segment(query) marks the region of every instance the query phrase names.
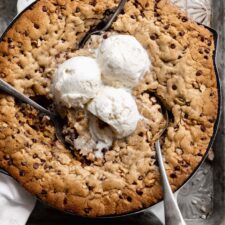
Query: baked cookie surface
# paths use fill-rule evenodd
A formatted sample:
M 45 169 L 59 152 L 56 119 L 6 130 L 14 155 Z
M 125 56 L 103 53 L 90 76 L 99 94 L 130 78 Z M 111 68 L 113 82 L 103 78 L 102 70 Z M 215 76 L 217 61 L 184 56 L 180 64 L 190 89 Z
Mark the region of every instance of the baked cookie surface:
M 152 62 L 152 69 L 133 91 L 140 113 L 148 119 L 148 125 L 140 121 L 134 134 L 125 139 L 115 141 L 111 149 L 105 153 L 103 160 L 94 160 L 90 157 L 86 158 L 75 155 L 56 140 L 54 128 L 47 117 L 39 115 L 37 111 L 26 105 L 17 102 L 14 98 L 0 94 L 0 166 L 6 170 L 25 187 L 28 191 L 57 208 L 84 216 L 102 216 L 126 213 L 150 206 L 159 201 L 162 197 L 160 178 L 156 161 L 154 148 L 155 136 L 163 127 L 164 118 L 160 111 L 158 97 L 171 113 L 171 119 L 168 131 L 163 142 L 163 149 L 166 167 L 171 186 L 175 190 L 181 186 L 196 168 L 201 161 L 206 151 L 214 131 L 214 127 L 218 112 L 218 92 L 213 60 L 214 45 L 213 36 L 207 29 L 190 20 L 174 6 L 165 0 L 129 0 L 125 6 L 124 11 L 113 24 L 111 32 L 123 33 L 133 35 L 145 48 L 148 52 Z M 119 1 L 107 0 L 86 0 L 82 1 L 64 0 L 40 0 L 20 16 L 12 27 L 8 31 L 0 44 L 0 76 L 19 90 L 47 107 L 53 103 L 50 89 L 53 76 L 58 65 L 77 54 L 78 43 L 85 34 L 91 27 L 95 26 L 117 6 Z M 71 111 L 67 112 L 68 124 L 72 121 L 75 125 L 76 135 L 81 137 L 86 132 L 88 123 L 84 111 L 76 111 L 75 122 L 71 115 Z

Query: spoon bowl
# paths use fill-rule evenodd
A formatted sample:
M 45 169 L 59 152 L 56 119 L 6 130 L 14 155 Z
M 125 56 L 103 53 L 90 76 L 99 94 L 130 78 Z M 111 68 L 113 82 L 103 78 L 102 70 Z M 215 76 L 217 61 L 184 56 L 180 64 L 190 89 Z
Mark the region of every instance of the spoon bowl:
M 64 124 L 62 119 L 56 112 L 52 112 L 49 110 L 48 110 L 22 93 L 18 91 L 12 86 L 8 83 L 1 79 L 0 80 L 0 91 L 4 91 L 3 92 L 12 96 L 24 103 L 28 104 L 36 109 L 41 113 L 49 117 L 53 123 L 55 127 L 56 131 L 56 135 L 57 139 L 62 143 L 65 144 L 65 142 L 62 132 Z

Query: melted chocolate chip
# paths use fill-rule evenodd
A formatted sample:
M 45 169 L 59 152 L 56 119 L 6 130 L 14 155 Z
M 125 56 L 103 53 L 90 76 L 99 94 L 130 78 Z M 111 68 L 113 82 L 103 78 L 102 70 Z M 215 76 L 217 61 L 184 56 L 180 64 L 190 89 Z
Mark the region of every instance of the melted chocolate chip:
M 76 13 L 79 13 L 81 11 L 79 7 L 76 8 Z
M 203 74 L 202 70 L 198 70 L 196 73 L 196 76 L 201 76 Z
M 132 202 L 132 198 L 129 196 L 128 195 L 127 200 L 128 202 Z
M 3 158 L 6 160 L 9 160 L 10 158 L 10 156 L 9 155 L 5 155 Z
M 25 174 L 26 174 L 24 170 L 21 170 L 19 174 L 21 176 L 25 176 Z
M 22 167 L 23 166 L 27 166 L 29 164 L 26 162 L 21 162 Z
M 175 49 L 176 47 L 176 45 L 175 44 L 171 44 L 170 47 L 171 49 Z
M 139 189 L 138 190 L 137 188 L 136 193 L 141 196 L 142 194 L 143 196 L 143 191 Z
M 183 31 L 179 32 L 180 37 L 181 36 L 184 36 L 186 34 L 184 33 L 186 32 Z
M 47 193 L 47 191 L 43 189 L 41 192 L 42 195 L 46 195 Z
M 33 158 L 35 159 L 39 157 L 38 156 L 35 152 L 35 154 L 33 154 Z
M 45 6 L 43 6 L 42 9 L 43 12 L 47 12 L 48 10 L 49 9 Z
M 204 132 L 206 131 L 206 127 L 203 125 L 201 125 L 201 131 Z
M 65 205 L 68 203 L 68 199 L 66 197 L 63 202 Z
M 13 39 L 12 38 L 8 38 L 8 43 L 14 42 L 13 41 Z
M 187 22 L 188 20 L 188 18 L 186 17 L 182 17 L 182 22 Z
M 173 179 L 177 178 L 177 175 L 174 173 L 173 173 L 169 176 Z
M 159 39 L 157 38 L 160 37 L 156 34 L 152 34 L 151 36 L 150 34 L 150 39 L 153 40 Z
M 89 212 L 93 209 L 91 208 L 85 208 L 84 211 L 86 214 L 91 213 Z
M 97 0 L 91 0 L 90 3 L 90 5 L 95 6 L 96 6 L 97 2 Z
M 168 30 L 170 26 L 169 24 L 168 24 L 164 26 L 164 29 Z
M 177 90 L 177 86 L 176 85 L 172 85 L 172 89 L 175 90 Z
M 103 39 L 107 39 L 108 37 L 107 33 L 106 35 L 105 33 L 103 36 Z
M 37 24 L 34 24 L 34 26 L 37 30 L 38 29 L 41 27 Z
M 38 163 L 34 163 L 33 166 L 34 169 L 38 169 L 39 168 L 39 164 Z

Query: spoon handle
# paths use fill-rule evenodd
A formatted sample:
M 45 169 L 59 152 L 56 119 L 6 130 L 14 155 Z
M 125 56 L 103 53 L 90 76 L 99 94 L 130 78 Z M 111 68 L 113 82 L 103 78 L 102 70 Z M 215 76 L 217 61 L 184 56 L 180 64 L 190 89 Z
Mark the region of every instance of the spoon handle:
M 0 174 L 3 174 L 9 176 L 9 174 L 4 170 L 0 168 Z
M 91 36 L 96 34 L 96 35 L 104 31 L 106 31 L 111 27 L 117 16 L 121 13 L 124 8 L 125 4 L 126 4 L 127 0 L 121 0 L 116 10 L 110 17 L 106 24 L 101 28 L 96 30 L 96 29 L 89 31 L 82 39 L 79 44 L 79 48 L 83 48 L 86 43 L 91 37 Z
M 186 225 L 186 224 L 180 211 L 177 203 L 174 196 L 169 183 L 164 165 L 162 155 L 160 143 L 160 141 L 158 140 L 155 145 L 156 149 L 156 152 L 158 160 L 161 177 L 162 182 L 163 186 L 164 198 L 164 204 L 165 220 L 165 224 L 168 225 Z
M 0 79 L 0 91 L 2 91 L 14 97 L 19 100 L 32 106 L 36 109 L 45 114 L 51 117 L 51 112 L 46 109 L 31 99 L 25 95 L 16 90 L 15 88 L 6 82 L 4 80 Z
M 116 18 L 122 11 L 123 10 L 125 5 L 127 1 L 128 0 L 121 0 L 115 12 L 111 17 L 107 23 L 102 29 L 102 31 L 107 31 L 112 25 L 112 24 Z

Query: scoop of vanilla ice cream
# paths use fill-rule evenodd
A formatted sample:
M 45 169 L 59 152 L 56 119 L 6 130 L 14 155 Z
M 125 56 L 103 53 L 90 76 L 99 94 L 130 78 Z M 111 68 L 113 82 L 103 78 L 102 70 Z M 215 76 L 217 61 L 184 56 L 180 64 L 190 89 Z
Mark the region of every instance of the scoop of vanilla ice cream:
M 108 85 L 112 85 L 118 87 L 127 87 L 132 88 L 138 85 L 139 82 L 150 68 L 151 64 L 149 57 L 146 50 L 142 46 L 136 39 L 135 37 L 128 35 L 114 35 L 104 39 L 97 52 L 97 60 L 101 68 L 104 82 Z
M 95 149 L 97 150 L 93 153 L 98 157 L 100 157 L 102 154 L 102 150 L 105 149 L 109 149 L 112 145 L 114 136 L 112 130 L 109 126 L 103 126 L 100 124 L 100 120 L 96 117 L 92 115 L 91 115 L 89 119 L 89 127 L 90 133 L 92 137 L 96 144 Z
M 82 107 L 88 102 L 95 97 L 101 86 L 102 81 L 101 80 L 101 72 L 97 63 L 96 60 L 90 57 L 81 56 L 77 56 L 70 59 L 66 61 L 58 67 L 53 82 L 53 93 L 56 101 L 61 103 L 70 108 L 73 107 Z
M 107 150 L 111 147 L 113 142 L 114 136 L 112 129 L 107 125 L 106 124 L 102 125 L 102 121 L 101 121 L 96 117 L 90 113 L 89 118 L 89 134 L 85 133 L 74 140 L 74 145 L 75 149 L 79 150 L 81 155 L 86 156 L 90 153 L 94 154 L 96 158 L 102 158 L 103 156 L 103 150 Z
M 123 138 L 132 134 L 135 130 L 140 117 L 135 100 L 130 93 L 123 89 L 116 88 L 105 86 L 101 90 L 98 94 L 88 105 L 88 110 L 94 115 L 109 125 L 115 133 L 117 138 Z

